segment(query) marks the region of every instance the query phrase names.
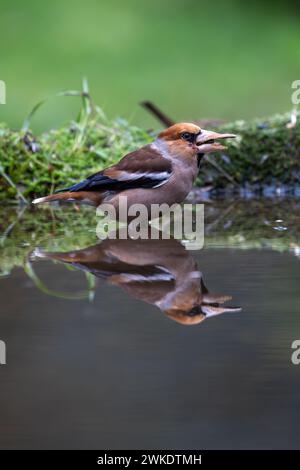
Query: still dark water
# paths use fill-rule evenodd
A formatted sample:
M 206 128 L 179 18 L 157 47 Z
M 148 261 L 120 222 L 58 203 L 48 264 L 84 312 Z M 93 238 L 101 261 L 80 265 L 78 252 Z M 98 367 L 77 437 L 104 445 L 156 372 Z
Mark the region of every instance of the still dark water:
M 300 337 L 300 260 L 298 256 L 298 235 L 295 225 L 297 203 L 264 202 L 258 206 L 248 201 L 229 213 L 227 204 L 215 209 L 208 208 L 208 230 L 204 250 L 186 252 L 178 242 L 152 241 L 122 246 L 115 240 L 103 247 L 95 238 L 74 253 L 65 246 L 58 248 L 75 229 L 64 227 L 64 237 L 45 212 L 19 216 L 23 224 L 9 228 L 10 218 L 7 222 L 1 260 L 4 270 L 0 283 L 0 339 L 6 342 L 7 351 L 6 364 L 0 366 L 0 447 L 30 449 L 87 449 L 91 448 L 106 449 L 251 449 L 299 448 L 300 394 L 300 367 L 291 363 L 291 343 Z M 47 234 L 38 235 L 42 222 L 37 217 L 46 217 L 52 228 Z M 32 256 L 32 250 L 47 245 L 49 255 Z M 242 307 L 241 311 L 225 311 L 227 306 Z M 30 251 L 22 265 L 20 260 L 28 246 Z M 29 260 L 34 274 L 23 264 Z M 71 260 L 77 267 L 69 269 Z M 50 238 L 54 249 L 48 248 Z

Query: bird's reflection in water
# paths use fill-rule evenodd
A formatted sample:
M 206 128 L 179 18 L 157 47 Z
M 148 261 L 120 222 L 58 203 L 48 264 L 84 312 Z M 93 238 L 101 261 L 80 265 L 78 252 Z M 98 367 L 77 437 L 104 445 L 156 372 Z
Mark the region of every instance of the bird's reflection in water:
M 119 286 L 131 296 L 156 306 L 171 319 L 181 324 L 188 325 L 195 325 L 212 316 L 228 312 L 240 311 L 240 307 L 227 307 L 223 305 L 232 296 L 210 293 L 204 283 L 203 276 L 190 252 L 179 241 L 172 239 L 155 239 L 139 240 L 117 238 L 104 240 L 95 245 L 80 250 L 65 252 L 45 252 L 37 249 L 35 253 L 37 257 L 51 259 L 67 263 L 81 270 L 87 271 L 111 284 Z

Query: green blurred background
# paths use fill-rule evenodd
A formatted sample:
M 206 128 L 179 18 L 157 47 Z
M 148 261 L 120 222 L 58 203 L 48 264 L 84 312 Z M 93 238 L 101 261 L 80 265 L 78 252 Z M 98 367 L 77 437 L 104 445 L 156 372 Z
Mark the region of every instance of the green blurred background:
M 0 120 L 14 127 L 20 126 L 25 115 L 38 100 L 65 89 L 79 89 L 83 75 L 88 78 L 92 95 L 110 117 L 120 115 L 134 123 L 145 126 L 154 126 L 156 121 L 137 105 L 142 100 L 151 99 L 177 120 L 197 118 L 219 118 L 227 120 L 267 115 L 291 109 L 291 82 L 300 78 L 300 22 L 299 8 L 293 1 L 248 2 L 236 0 L 219 1 L 173 0 L 131 0 L 127 1 L 115 0 L 54 0 L 50 2 L 10 0 L 0 0 L 0 39 L 1 49 L 0 78 L 7 84 L 7 105 L 0 105 Z M 33 128 L 37 131 L 58 126 L 75 115 L 79 105 L 77 98 L 55 98 L 40 110 L 33 123 Z

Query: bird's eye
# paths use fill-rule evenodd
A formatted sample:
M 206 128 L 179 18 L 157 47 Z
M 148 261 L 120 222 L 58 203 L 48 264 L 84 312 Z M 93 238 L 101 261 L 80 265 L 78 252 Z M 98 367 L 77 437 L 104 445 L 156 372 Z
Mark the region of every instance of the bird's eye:
M 181 137 L 183 140 L 192 141 L 193 139 L 193 135 L 191 133 L 187 132 L 183 132 L 181 135 Z

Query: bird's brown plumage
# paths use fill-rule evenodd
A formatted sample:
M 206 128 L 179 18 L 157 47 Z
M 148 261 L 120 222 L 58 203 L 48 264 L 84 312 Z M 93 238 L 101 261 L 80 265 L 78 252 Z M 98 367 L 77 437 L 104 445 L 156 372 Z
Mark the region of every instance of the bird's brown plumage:
M 128 205 L 138 202 L 148 206 L 153 203 L 160 204 L 165 203 L 170 204 L 182 202 L 190 191 L 198 173 L 198 166 L 197 155 L 224 148 L 210 140 L 221 139 L 235 136 L 228 134 L 221 134 L 203 130 L 194 124 L 186 123 L 181 123 L 174 125 L 160 133 L 154 142 L 126 155 L 116 164 L 92 175 L 80 182 L 55 194 L 34 200 L 33 204 L 54 201 L 83 201 L 97 206 L 103 202 L 118 206 L 120 195 L 128 197 Z

